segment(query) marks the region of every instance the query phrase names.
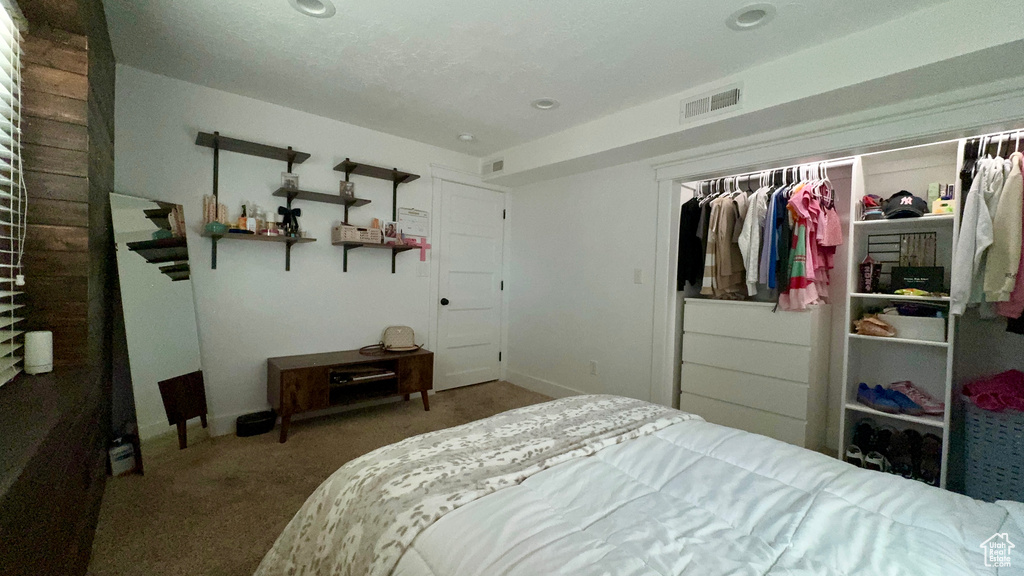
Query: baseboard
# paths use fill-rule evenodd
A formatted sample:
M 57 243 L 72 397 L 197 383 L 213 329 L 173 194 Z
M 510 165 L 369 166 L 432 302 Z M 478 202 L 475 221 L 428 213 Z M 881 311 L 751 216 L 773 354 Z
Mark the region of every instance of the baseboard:
M 586 394 L 586 392 L 580 391 L 567 386 L 526 375 L 513 370 L 509 369 L 506 376 L 508 382 L 526 389 L 555 398 L 563 398 L 578 395 Z

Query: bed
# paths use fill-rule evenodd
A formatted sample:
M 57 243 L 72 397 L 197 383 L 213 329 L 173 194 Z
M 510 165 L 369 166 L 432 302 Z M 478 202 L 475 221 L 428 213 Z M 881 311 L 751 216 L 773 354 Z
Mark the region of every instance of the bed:
M 478 422 L 407 439 L 347 463 L 307 500 L 261 563 L 256 575 L 295 574 L 391 574 L 398 576 L 521 575 L 843 575 L 1024 575 L 1024 547 L 1016 567 L 986 565 L 986 543 L 1009 541 L 1024 546 L 1024 504 L 1005 502 L 990 504 L 886 474 L 862 470 L 826 456 L 768 438 L 705 422 L 699 417 L 641 401 L 611 396 L 578 396 L 507 412 Z

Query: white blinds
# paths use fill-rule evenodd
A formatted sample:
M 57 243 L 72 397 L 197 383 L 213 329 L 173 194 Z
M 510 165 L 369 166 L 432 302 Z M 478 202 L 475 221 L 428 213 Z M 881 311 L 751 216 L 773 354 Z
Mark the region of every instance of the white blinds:
M 12 0 L 0 0 L 0 385 L 7 383 L 21 371 L 21 331 L 16 329 L 16 325 L 22 318 L 18 317 L 20 286 L 24 282 L 21 278 L 21 264 L 26 225 L 25 218 L 27 201 L 22 174 L 21 145 L 21 85 L 20 50 L 22 17 Z

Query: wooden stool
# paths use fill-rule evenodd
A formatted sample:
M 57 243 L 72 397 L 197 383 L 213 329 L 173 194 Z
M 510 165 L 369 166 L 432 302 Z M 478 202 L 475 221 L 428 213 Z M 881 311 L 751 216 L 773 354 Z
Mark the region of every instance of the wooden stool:
M 187 374 L 162 381 L 158 383 L 169 424 L 177 426 L 179 449 L 185 449 L 187 445 L 186 421 L 192 418 L 199 417 L 203 427 L 207 428 L 207 408 L 202 370 Z

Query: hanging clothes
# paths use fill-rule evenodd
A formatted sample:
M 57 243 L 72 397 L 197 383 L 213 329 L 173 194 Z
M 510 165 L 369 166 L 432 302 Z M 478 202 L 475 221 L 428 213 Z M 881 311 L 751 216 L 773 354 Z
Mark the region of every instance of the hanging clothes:
M 766 285 L 770 290 L 775 288 L 774 272 L 775 268 L 772 259 L 772 252 L 777 256 L 777 247 L 776 220 L 775 215 L 777 199 L 776 193 L 778 188 L 769 191 L 767 195 L 767 209 L 763 232 L 761 254 L 759 260 L 759 283 Z
M 745 295 L 743 260 L 738 244 L 734 241 L 737 221 L 738 207 L 736 200 L 730 196 L 726 196 L 714 201 L 719 204 L 718 220 L 715 237 L 716 246 L 715 263 L 715 285 L 714 294 L 716 298 L 733 299 L 742 299 Z M 743 204 L 745 206 L 745 197 Z
M 700 205 L 699 199 L 695 197 L 684 203 L 681 209 L 680 224 L 679 251 L 677 261 L 677 290 L 682 291 L 687 283 L 693 286 L 700 286 L 703 275 L 704 263 L 704 248 L 700 233 L 700 218 L 703 209 Z
M 994 188 L 998 185 L 1001 192 L 1002 180 L 1002 162 L 989 158 L 980 158 L 976 164 L 978 170 L 968 194 L 960 231 L 952 262 L 950 298 L 951 297 L 950 313 L 960 315 L 964 313 L 968 304 L 982 302 L 983 296 L 984 268 L 986 253 L 993 241 L 993 221 L 989 206 L 989 200 L 996 195 Z
M 997 211 L 993 218 L 993 242 L 988 251 L 988 256 L 984 279 L 985 300 L 989 302 L 1007 302 L 1016 286 L 1017 271 L 1021 262 L 1022 222 L 1022 207 L 1024 207 L 1024 185 L 1020 165 L 1021 153 L 1017 152 L 1010 156 L 1009 162 L 1011 167 L 1001 188 Z
M 718 222 L 721 206 L 720 199 L 715 199 L 705 206 L 709 209 L 706 225 L 707 225 L 705 236 L 706 243 L 705 254 L 705 262 L 701 293 L 701 295 L 710 296 L 714 296 L 717 286 L 716 273 L 717 269 L 715 256 L 717 251 L 716 240 L 718 233 Z
M 1017 253 L 1018 265 L 1013 288 L 1007 301 L 996 303 L 996 312 L 1000 315 L 1010 319 L 1020 318 L 1024 312 L 1024 253 Z M 1011 179 L 1016 181 L 1017 193 L 1024 194 L 1024 184 L 1021 180 L 1021 173 L 1024 168 L 1024 155 L 1017 153 L 1010 156 L 1016 163 L 1013 169 L 1018 177 L 1013 177 L 1014 172 L 1011 172 Z M 1024 223 L 1024 205 L 1018 213 Z M 1018 238 L 1018 244 L 1024 243 L 1024 239 Z M 1021 250 L 1024 252 L 1024 245 Z
M 776 232 L 778 236 L 776 243 L 777 253 L 775 257 L 775 276 L 776 286 L 781 294 L 789 290 L 789 275 L 791 267 L 790 254 L 792 247 L 792 238 L 794 234 L 794 224 L 788 204 L 789 195 L 795 187 L 791 185 L 783 189 L 779 194 L 779 200 L 776 205 L 776 213 L 777 225 Z
M 738 243 L 743 259 L 745 270 L 745 278 L 748 296 L 756 296 L 758 283 L 762 232 L 767 211 L 767 194 L 771 188 L 764 186 L 756 191 L 749 199 L 747 213 L 738 239 Z

